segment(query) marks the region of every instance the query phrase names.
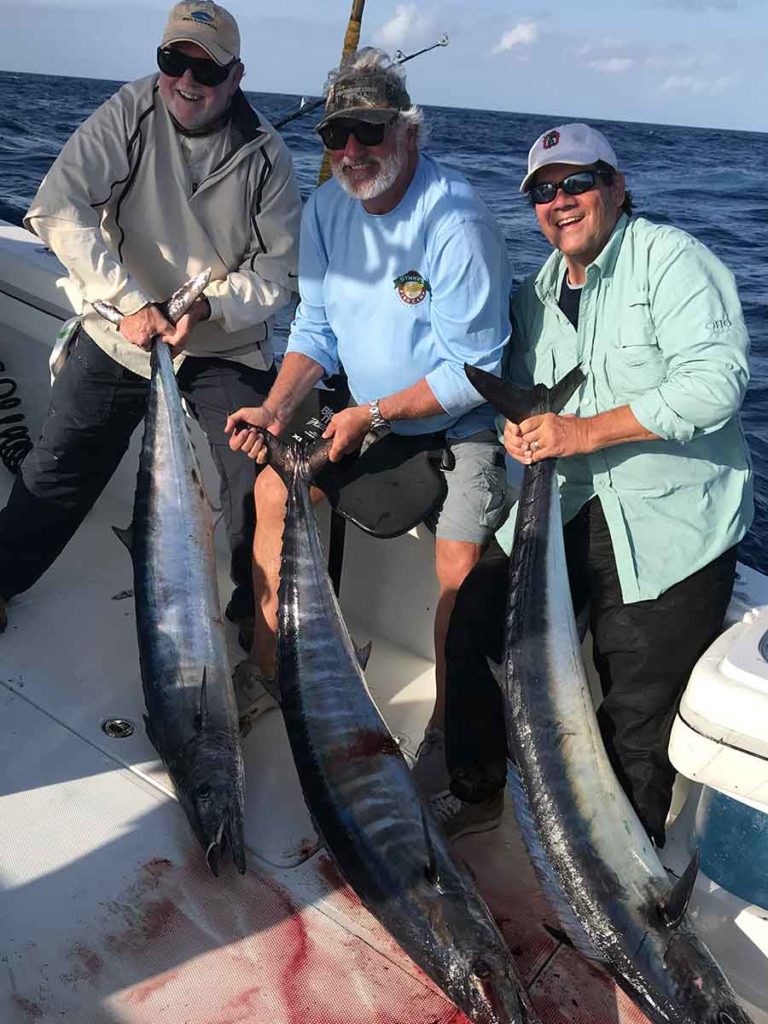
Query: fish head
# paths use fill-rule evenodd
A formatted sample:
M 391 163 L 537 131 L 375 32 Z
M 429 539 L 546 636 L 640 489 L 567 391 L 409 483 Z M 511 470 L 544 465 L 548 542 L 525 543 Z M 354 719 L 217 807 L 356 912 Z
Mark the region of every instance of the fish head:
M 232 848 L 233 861 L 241 874 L 246 872 L 243 831 L 244 805 L 243 771 L 241 755 L 227 735 L 199 737 L 188 745 L 173 766 L 172 775 L 178 797 L 195 834 L 205 851 L 206 860 L 214 875 L 218 876 L 222 856 L 228 845 Z
M 753 1024 L 752 1019 L 741 1005 L 719 966 L 707 948 L 684 921 L 679 927 L 674 930 L 666 948 L 665 963 L 673 988 L 676 1004 L 687 1012 L 685 1020 L 697 1024 Z
M 490 957 L 475 960 L 465 980 L 466 1005 L 472 1009 L 472 1020 L 482 1024 L 537 1024 L 537 1019 L 530 1007 L 523 987 L 519 980 L 509 968 L 507 963 L 495 965 Z

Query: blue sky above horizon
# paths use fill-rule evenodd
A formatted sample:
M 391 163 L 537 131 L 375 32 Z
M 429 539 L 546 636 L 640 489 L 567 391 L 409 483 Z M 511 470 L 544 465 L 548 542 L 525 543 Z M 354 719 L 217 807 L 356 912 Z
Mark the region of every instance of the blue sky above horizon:
M 620 5 L 586 0 L 576 3 L 508 3 L 503 0 L 398 2 L 367 0 L 361 42 L 411 52 L 447 33 L 451 44 L 408 65 L 408 84 L 415 102 L 578 117 L 731 128 L 768 133 L 768 4 L 763 0 L 648 0 Z M 0 69 L 120 80 L 138 77 L 154 69 L 154 53 L 170 4 L 167 0 L 34 0 L 0 0 L 3 28 L 0 38 Z M 285 0 L 279 5 L 254 4 L 251 0 L 230 0 L 225 4 L 241 25 L 246 90 L 319 95 L 328 70 L 337 62 L 351 3 L 347 0 Z

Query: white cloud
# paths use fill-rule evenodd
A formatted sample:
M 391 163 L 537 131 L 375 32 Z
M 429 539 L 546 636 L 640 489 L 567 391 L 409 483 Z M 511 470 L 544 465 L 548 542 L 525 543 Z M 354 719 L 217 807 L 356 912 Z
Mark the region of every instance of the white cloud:
M 694 75 L 671 75 L 660 85 L 660 91 L 668 93 L 689 93 L 695 95 L 718 95 L 724 92 L 738 81 L 738 75 L 726 75 L 712 79 Z
M 531 21 L 524 21 L 519 23 L 513 28 L 505 33 L 493 48 L 492 53 L 495 54 L 510 51 L 518 46 L 529 46 L 536 42 L 539 37 L 539 29 L 536 23 Z
M 431 37 L 437 33 L 437 23 L 434 13 L 430 11 L 420 11 L 416 4 L 398 4 L 392 17 L 375 32 L 374 37 L 374 44 L 388 51 L 407 46 L 412 49 L 427 41 L 431 41 Z
M 597 53 L 604 54 L 608 52 L 626 48 L 623 40 L 615 37 L 604 37 L 603 39 L 593 42 L 583 44 L 576 48 L 574 52 L 578 58 L 584 58 Z
M 589 62 L 589 67 L 599 72 L 607 74 L 620 74 L 628 70 L 636 64 L 635 58 L 625 57 L 611 57 L 603 59 L 596 59 Z

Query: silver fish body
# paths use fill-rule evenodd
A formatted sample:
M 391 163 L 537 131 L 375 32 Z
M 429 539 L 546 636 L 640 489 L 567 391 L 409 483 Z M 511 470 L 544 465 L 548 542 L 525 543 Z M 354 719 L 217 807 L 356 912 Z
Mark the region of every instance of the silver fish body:
M 546 459 L 525 468 L 510 562 L 506 633 L 506 667 L 502 683 L 509 747 L 517 763 L 510 770 L 510 785 L 521 830 L 538 875 L 572 942 L 586 955 L 601 962 L 618 983 L 656 1024 L 749 1024 L 749 1020 L 718 965 L 683 912 L 695 874 L 695 863 L 681 890 L 674 891 L 655 850 L 615 776 L 602 741 L 586 675 L 569 591 L 555 459 Z M 537 388 L 537 404 L 525 406 L 525 394 L 480 371 L 467 372 L 472 383 L 491 404 L 514 422 L 548 409 L 547 388 Z
M 416 790 L 404 758 L 370 696 L 326 570 L 307 484 L 327 456 L 328 442 L 308 458 L 300 446 L 287 447 L 267 436 L 271 462 L 286 482 L 289 491 L 281 568 L 278 644 L 278 678 L 281 706 L 306 802 L 328 848 L 346 879 L 366 906 L 410 956 L 475 1024 L 521 1024 L 535 1021 L 503 939 L 467 873 L 453 862 L 444 840 Z
M 214 521 L 181 403 L 168 345 L 156 341 L 151 353 L 151 381 L 129 544 L 133 560 L 136 616 L 142 680 L 146 704 L 148 732 L 170 775 L 183 808 L 215 874 L 227 841 L 231 845 L 234 862 L 241 872 L 246 871 L 243 835 L 244 773 L 235 700 L 233 692 L 217 584 L 213 539 Z M 172 297 L 166 307 L 169 319 L 176 321 L 204 286 L 201 276 Z

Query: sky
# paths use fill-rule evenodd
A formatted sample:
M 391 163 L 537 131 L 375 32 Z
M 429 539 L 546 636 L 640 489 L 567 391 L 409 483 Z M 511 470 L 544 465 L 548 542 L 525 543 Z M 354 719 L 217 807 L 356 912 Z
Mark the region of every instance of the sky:
M 768 132 L 768 0 L 647 0 L 616 2 L 589 0 L 530 4 L 496 0 L 420 0 L 402 3 L 386 0 L 366 0 L 361 43 L 409 53 L 448 34 L 449 46 L 418 58 L 408 66 L 408 86 L 417 103 L 605 119 L 724 128 Z M 0 69 L 123 80 L 139 77 L 154 70 L 154 53 L 171 3 L 157 0 L 0 0 Z M 246 72 L 244 87 L 249 91 L 320 95 L 328 71 L 338 60 L 352 0 L 230 0 L 226 5 L 240 23 Z

